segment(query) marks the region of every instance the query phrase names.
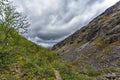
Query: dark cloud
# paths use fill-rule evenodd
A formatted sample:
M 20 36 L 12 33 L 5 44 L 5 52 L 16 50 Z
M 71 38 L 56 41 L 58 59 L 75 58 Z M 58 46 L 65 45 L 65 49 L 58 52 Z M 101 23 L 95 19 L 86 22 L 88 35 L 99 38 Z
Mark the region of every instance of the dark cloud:
M 105 0 L 91 0 L 93 1 L 89 0 L 88 0 L 87 4 L 91 5 L 97 2 L 100 3 L 101 3 Z
M 64 39 L 66 37 L 77 30 L 78 29 L 85 25 L 95 17 L 101 13 L 107 8 L 112 5 L 119 0 L 13 0 L 15 1 L 11 0 L 9 1 L 13 1 L 15 6 L 17 6 L 17 10 L 28 16 L 30 19 L 31 25 L 29 28 L 29 32 L 26 36 L 26 37 L 34 42 L 35 42 L 43 46 L 48 47 L 49 47 Z

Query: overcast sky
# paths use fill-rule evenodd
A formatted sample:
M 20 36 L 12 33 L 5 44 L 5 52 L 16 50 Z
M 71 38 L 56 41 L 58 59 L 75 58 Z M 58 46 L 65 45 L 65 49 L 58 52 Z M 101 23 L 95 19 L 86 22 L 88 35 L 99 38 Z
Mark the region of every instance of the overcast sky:
M 67 37 L 67 36 L 71 34 L 85 25 L 89 22 L 94 18 L 100 14 L 104 11 L 109 7 L 116 3 L 116 2 L 120 0 L 9 0 L 14 2 L 12 3 L 17 6 L 17 9 L 20 13 L 21 12 L 29 17 L 31 25 L 29 28 L 29 31 L 26 36 L 27 36 L 27 38 L 45 47 L 48 47 L 53 46 L 53 45 Z

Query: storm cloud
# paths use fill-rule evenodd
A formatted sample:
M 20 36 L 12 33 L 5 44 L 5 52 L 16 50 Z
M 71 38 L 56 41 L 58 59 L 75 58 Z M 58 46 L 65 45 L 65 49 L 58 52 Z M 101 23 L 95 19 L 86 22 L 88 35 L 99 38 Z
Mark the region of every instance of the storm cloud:
M 109 7 L 116 3 L 116 2 L 120 0 L 13 0 L 13 3 L 17 8 L 18 11 L 21 12 L 29 17 L 31 25 L 28 29 L 29 31 L 25 36 L 30 40 L 39 44 L 45 47 L 50 47 L 57 43 L 58 42 L 64 39 L 68 36 L 73 33 L 77 30 L 86 25 L 94 18 L 100 14 L 104 11 Z

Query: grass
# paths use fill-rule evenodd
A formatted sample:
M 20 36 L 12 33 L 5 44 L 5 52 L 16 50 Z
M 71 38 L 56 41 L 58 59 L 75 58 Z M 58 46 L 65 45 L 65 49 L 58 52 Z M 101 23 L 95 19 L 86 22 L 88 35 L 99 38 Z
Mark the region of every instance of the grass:
M 59 59 L 57 55 L 49 49 L 46 49 L 42 47 L 37 45 L 38 44 L 33 43 L 30 41 L 21 36 L 16 32 L 15 33 L 17 34 L 12 37 L 14 38 L 9 38 L 9 45 L 5 48 L 4 55 L 1 59 L 0 57 L 0 79 L 3 80 L 55 80 L 56 78 L 54 74 L 54 70 L 55 70 L 59 71 L 61 76 L 62 76 L 63 80 L 89 80 L 89 76 L 81 74 L 79 74 L 73 69 L 67 66 L 66 63 L 65 63 Z M 2 47 L 3 43 L 2 42 L 4 38 L 4 35 L 2 31 L 0 31 L 0 56 L 2 52 Z

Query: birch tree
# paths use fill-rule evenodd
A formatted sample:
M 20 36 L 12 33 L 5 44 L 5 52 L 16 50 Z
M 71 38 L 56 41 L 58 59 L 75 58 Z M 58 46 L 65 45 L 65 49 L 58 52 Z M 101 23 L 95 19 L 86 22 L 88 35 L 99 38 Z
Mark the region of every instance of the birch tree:
M 9 44 L 9 38 L 13 36 L 10 34 L 12 31 L 16 31 L 20 33 L 25 33 L 27 30 L 27 28 L 29 25 L 27 18 L 22 15 L 22 14 L 15 10 L 17 9 L 15 7 L 11 5 L 11 3 L 6 0 L 1 0 L 0 3 L 0 29 L 3 31 L 4 35 L 3 43 L 2 48 L 1 55 L 4 56 L 5 52 L 5 50 Z

